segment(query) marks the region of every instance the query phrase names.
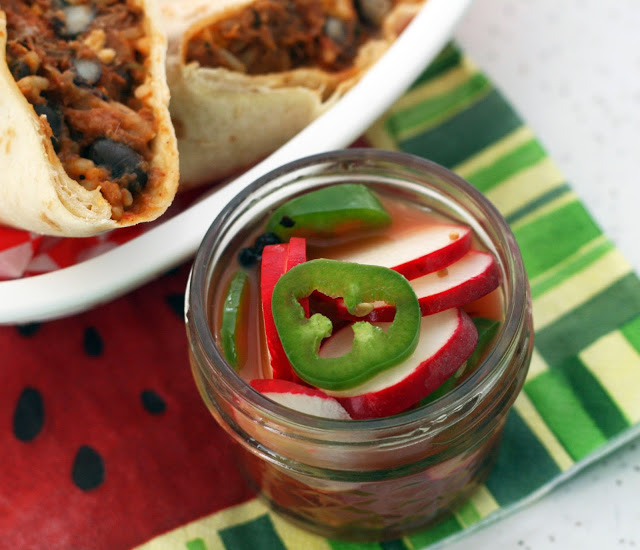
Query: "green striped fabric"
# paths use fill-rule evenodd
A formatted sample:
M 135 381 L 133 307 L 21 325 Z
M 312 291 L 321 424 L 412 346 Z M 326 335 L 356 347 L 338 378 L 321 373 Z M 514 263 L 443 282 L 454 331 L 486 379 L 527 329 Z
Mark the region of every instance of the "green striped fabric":
M 357 544 L 327 540 L 292 527 L 255 500 L 196 521 L 146 543 L 145 548 L 184 548 L 190 550 L 241 549 L 376 550 L 422 549 L 450 537 L 464 535 L 465 530 L 497 519 L 620 445 L 627 438 L 640 432 L 640 399 L 636 398 L 640 382 L 640 280 L 598 227 L 527 126 L 492 85 L 457 48 L 450 44 L 406 93 L 365 135 L 371 146 L 405 151 L 429 158 L 456 171 L 489 197 L 509 221 L 521 248 L 532 289 L 536 344 L 530 371 L 523 390 L 508 418 L 497 462 L 484 486 L 453 516 L 423 532 L 388 543 Z

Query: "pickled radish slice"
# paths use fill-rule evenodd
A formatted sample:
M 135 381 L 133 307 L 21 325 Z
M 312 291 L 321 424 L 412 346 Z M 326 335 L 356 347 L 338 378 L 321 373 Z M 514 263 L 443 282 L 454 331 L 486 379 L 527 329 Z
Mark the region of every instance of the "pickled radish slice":
M 364 383 L 348 390 L 338 391 L 325 391 L 327 395 L 336 398 L 354 419 L 376 418 L 396 414 L 407 409 L 435 390 L 449 378 L 467 359 L 473 353 L 479 336 L 473 322 L 462 309 L 452 308 L 436 314 L 422 317 L 419 343 L 412 355 L 401 363 L 381 373 Z M 339 357 L 350 350 L 353 330 L 348 326 L 338 331 L 324 342 L 320 350 L 320 357 Z M 376 323 L 377 326 L 385 327 L 386 323 Z
M 471 231 L 469 227 L 445 224 L 422 226 L 412 231 L 399 235 L 397 239 L 379 238 L 370 239 L 367 245 L 359 246 L 357 250 L 349 250 L 337 255 L 331 255 L 331 258 L 350 262 L 388 267 L 397 271 L 410 280 L 445 268 L 464 256 L 471 248 Z
M 281 275 L 296 265 L 306 260 L 306 240 L 302 238 L 292 238 L 289 243 L 284 243 L 266 246 L 263 250 L 262 255 L 260 279 L 260 287 L 264 329 L 272 374 L 273 378 L 278 378 L 288 380 L 298 380 L 284 351 L 273 320 L 271 301 L 274 287 Z M 308 299 L 302 303 L 308 313 Z
M 439 312 L 452 307 L 461 307 L 486 295 L 498 287 L 500 282 L 500 273 L 496 262 L 491 254 L 475 250 L 471 250 L 461 259 L 442 270 L 411 280 L 410 283 L 417 295 L 422 315 L 428 315 Z M 393 320 L 395 312 L 392 306 L 382 303 L 374 303 L 374 309 L 367 316 L 359 318 L 349 314 L 342 300 L 338 300 L 336 304 L 336 314 L 341 318 L 351 320 L 365 320 L 373 322 L 388 322 Z
M 301 385 L 287 380 L 267 379 L 255 379 L 250 382 L 251 386 L 268 398 L 282 405 L 307 414 L 325 418 L 347 420 L 351 419 L 349 414 L 338 401 L 320 390 Z

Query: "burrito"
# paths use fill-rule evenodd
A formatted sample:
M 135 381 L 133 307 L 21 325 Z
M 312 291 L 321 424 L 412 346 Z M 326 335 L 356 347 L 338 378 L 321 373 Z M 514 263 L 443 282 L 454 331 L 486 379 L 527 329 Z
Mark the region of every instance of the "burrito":
M 107 230 L 153 220 L 165 212 L 175 196 L 178 183 L 178 158 L 177 145 L 168 110 L 169 96 L 165 68 L 167 39 L 158 26 L 159 16 L 156 5 L 144 0 L 0 0 L 0 223 L 43 234 L 65 236 L 91 236 Z
M 171 95 L 170 111 L 178 140 L 180 159 L 181 186 L 191 186 L 226 177 L 247 168 L 275 150 L 335 103 L 387 49 L 421 7 L 421 2 L 409 0 L 217 0 L 160 0 L 163 27 L 168 36 L 167 74 Z

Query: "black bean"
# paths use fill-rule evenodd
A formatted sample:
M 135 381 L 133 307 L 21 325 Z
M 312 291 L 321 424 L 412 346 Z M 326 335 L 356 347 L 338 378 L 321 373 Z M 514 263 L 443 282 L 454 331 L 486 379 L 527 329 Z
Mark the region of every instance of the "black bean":
M 389 13 L 393 5 L 391 0 L 356 0 L 355 5 L 356 9 L 362 20 L 377 27 L 381 26 L 384 21 L 385 16 Z
M 144 164 L 144 158 L 125 144 L 106 138 L 99 138 L 91 144 L 85 153 L 86 156 L 96 164 L 108 168 L 113 178 L 119 178 L 127 174 L 136 176 L 136 179 L 130 182 L 128 186 L 129 191 L 134 194 L 142 190 L 145 186 L 148 180 L 148 175 L 143 168 Z
M 31 74 L 31 70 L 27 64 L 21 60 L 13 61 L 10 66 L 10 70 L 12 74 L 15 81 L 17 81 Z
M 34 105 L 34 110 L 39 116 L 44 115 L 46 116 L 47 120 L 53 134 L 51 138 L 52 144 L 55 150 L 58 151 L 59 141 L 62 135 L 63 127 L 62 115 L 56 107 L 49 104 L 44 104 L 40 105 Z
M 248 247 L 241 249 L 238 255 L 238 260 L 241 266 L 249 268 L 255 265 L 260 259 L 260 254 L 252 247 Z
M 253 20 L 252 24 L 252 28 L 257 29 L 259 29 L 262 25 L 262 20 L 260 15 L 258 11 L 254 9 L 252 9 Z
M 337 44 L 341 44 L 347 40 L 348 36 L 348 30 L 345 22 L 338 18 L 329 16 L 326 20 L 324 27 L 324 31 L 325 35 Z
M 89 4 L 80 4 L 76 5 L 66 5 L 61 8 L 64 15 L 64 20 L 57 17 L 52 18 L 52 24 L 54 32 L 62 38 L 71 39 L 86 31 L 93 20 L 95 16 L 95 11 L 93 6 Z
M 257 253 L 261 254 L 265 246 L 270 245 L 281 243 L 281 239 L 276 234 L 271 232 L 266 232 L 257 237 L 254 243 L 254 248 Z
M 74 71 L 76 75 L 74 82 L 77 85 L 85 84 L 92 85 L 99 81 L 102 75 L 102 68 L 99 62 L 88 59 L 76 59 L 73 61 Z

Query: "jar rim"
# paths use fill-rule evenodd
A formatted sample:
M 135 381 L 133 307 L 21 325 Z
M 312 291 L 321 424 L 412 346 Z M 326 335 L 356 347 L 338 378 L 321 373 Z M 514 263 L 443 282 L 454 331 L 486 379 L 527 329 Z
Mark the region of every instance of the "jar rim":
M 522 258 L 514 236 L 506 221 L 493 204 L 478 190 L 454 172 L 432 161 L 408 153 L 368 148 L 350 148 L 315 154 L 289 162 L 262 175 L 234 196 L 215 218 L 204 236 L 193 263 L 186 292 L 185 317 L 198 347 L 210 360 L 206 363 L 215 365 L 211 373 L 203 372 L 208 381 L 215 367 L 220 372 L 217 380 L 224 384 L 235 394 L 240 396 L 252 406 L 273 418 L 315 431 L 353 432 L 358 431 L 384 431 L 409 425 L 418 425 L 459 410 L 467 402 L 470 391 L 484 383 L 495 380 L 499 373 L 497 368 L 524 326 L 526 318 L 528 284 Z M 429 404 L 388 417 L 365 419 L 340 420 L 324 418 L 300 412 L 276 403 L 250 386 L 226 360 L 215 341 L 209 322 L 207 302 L 207 291 L 216 242 L 221 238 L 220 231 L 238 207 L 260 188 L 269 182 L 290 173 L 324 163 L 341 163 L 374 160 L 431 173 L 462 191 L 485 216 L 491 227 L 497 230 L 508 256 L 509 265 L 503 267 L 513 276 L 505 302 L 507 306 L 499 337 L 487 356 L 467 379 L 443 396 Z

